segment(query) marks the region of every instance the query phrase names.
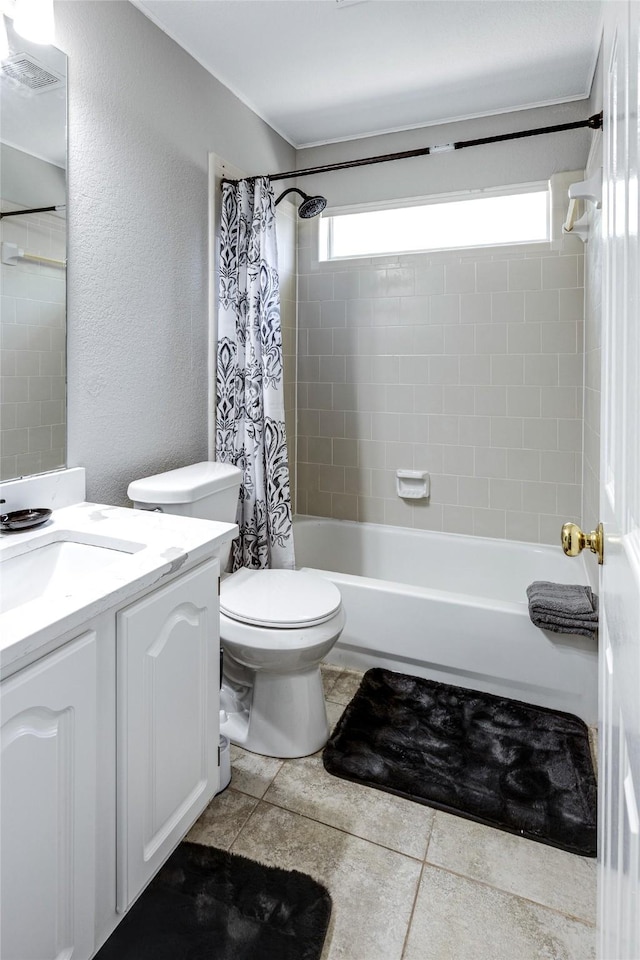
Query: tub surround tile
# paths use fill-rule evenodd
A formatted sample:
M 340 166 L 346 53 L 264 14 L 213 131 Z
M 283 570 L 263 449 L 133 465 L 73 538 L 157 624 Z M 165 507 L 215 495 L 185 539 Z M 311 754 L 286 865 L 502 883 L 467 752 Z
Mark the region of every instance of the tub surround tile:
M 402 960 L 514 960 L 592 960 L 595 956 L 595 928 L 520 898 L 431 866 L 425 865 L 405 950 Z
M 596 860 L 578 856 L 439 811 L 435 815 L 427 856 L 427 862 L 489 885 L 592 924 L 596 918 Z
M 325 772 L 321 752 L 313 756 L 284 763 L 265 795 L 265 801 L 320 822 L 419 860 L 424 858 L 435 813 L 432 809 L 395 796 L 335 777 Z
M 539 459 L 533 475 L 496 473 L 484 468 L 507 452 L 525 457 L 533 450 L 582 452 L 582 429 L 558 424 L 581 423 L 576 405 L 582 386 L 582 251 L 569 253 L 516 247 L 487 251 L 452 251 L 446 254 L 411 255 L 387 261 L 322 263 L 323 282 L 333 278 L 333 301 L 322 302 L 319 311 L 306 309 L 322 294 L 316 278 L 306 274 L 300 287 L 302 324 L 297 371 L 304 387 L 321 379 L 323 388 L 331 387 L 332 414 L 343 412 L 374 418 L 371 433 L 344 432 L 341 423 L 332 424 L 322 411 L 330 403 L 327 390 L 306 393 L 309 409 L 300 410 L 299 433 L 301 440 L 317 434 L 307 432 L 307 413 L 316 412 L 322 437 L 378 440 L 492 449 L 494 461 L 481 457 L 471 466 L 444 469 L 431 459 L 413 466 L 428 469 L 435 481 L 429 503 L 435 516 L 427 519 L 416 503 L 408 510 L 397 499 L 394 488 L 372 490 L 377 504 L 344 500 L 346 494 L 368 498 L 369 491 L 337 489 L 325 482 L 319 487 L 324 497 L 309 497 L 303 473 L 300 487 L 309 512 L 339 518 L 356 516 L 374 522 L 521 539 L 522 524 L 477 513 L 484 507 L 459 503 L 472 511 L 466 528 L 459 513 L 447 508 L 457 506 L 451 474 L 477 479 L 500 478 L 548 482 L 559 487 L 567 478 L 558 474 L 556 460 Z M 542 522 L 539 506 L 521 512 L 538 514 L 537 522 L 527 522 L 527 536 L 542 542 L 557 542 L 549 522 Z M 315 466 L 336 467 L 345 465 L 341 446 L 336 446 Z M 410 463 L 386 461 L 391 472 Z M 553 514 L 562 522 L 559 495 Z M 306 463 L 302 443 L 299 452 L 300 465 Z M 520 513 L 517 503 L 509 504 L 510 513 Z M 305 301 L 305 288 L 314 289 Z M 364 464 L 348 461 L 356 469 Z
M 232 847 L 232 851 L 273 866 L 304 871 L 326 886 L 333 900 L 332 919 L 321 960 L 400 960 L 421 868 L 417 861 L 333 828 L 261 801 Z

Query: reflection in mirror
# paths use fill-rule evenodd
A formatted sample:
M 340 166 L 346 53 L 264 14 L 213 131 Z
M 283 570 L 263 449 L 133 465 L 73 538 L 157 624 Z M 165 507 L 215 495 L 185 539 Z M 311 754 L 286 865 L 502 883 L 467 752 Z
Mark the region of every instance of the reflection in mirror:
M 39 473 L 66 466 L 66 365 L 65 361 L 66 241 L 66 56 L 54 47 L 32 44 L 15 33 L 11 20 L 5 18 L 10 52 L 2 60 L 0 72 L 0 109 L 2 116 L 0 150 L 0 226 L 2 286 L 1 327 L 2 391 L 0 402 L 0 480 Z M 55 208 L 35 213 L 25 212 L 41 208 Z

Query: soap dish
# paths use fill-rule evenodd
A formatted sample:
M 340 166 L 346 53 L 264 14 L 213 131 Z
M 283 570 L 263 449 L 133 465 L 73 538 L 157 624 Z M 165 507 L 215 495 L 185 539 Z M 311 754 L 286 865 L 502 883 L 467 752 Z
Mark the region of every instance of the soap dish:
M 9 512 L 10 513 L 0 515 L 0 529 L 7 531 L 14 531 L 33 528 L 45 523 L 52 513 L 52 510 L 47 508 L 35 508 Z

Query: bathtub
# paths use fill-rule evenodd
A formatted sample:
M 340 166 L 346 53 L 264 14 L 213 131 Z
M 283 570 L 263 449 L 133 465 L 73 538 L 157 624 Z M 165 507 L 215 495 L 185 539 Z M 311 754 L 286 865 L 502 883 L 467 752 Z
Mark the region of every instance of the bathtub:
M 332 580 L 341 590 L 347 621 L 342 635 L 328 659 L 336 664 L 361 669 L 377 666 L 504 696 L 576 714 L 590 725 L 597 720 L 597 641 L 587 637 L 558 634 L 538 629 L 529 620 L 525 587 L 534 580 L 587 584 L 583 558 L 567 559 L 557 547 L 328 519 L 296 517 L 293 524 L 297 566 Z

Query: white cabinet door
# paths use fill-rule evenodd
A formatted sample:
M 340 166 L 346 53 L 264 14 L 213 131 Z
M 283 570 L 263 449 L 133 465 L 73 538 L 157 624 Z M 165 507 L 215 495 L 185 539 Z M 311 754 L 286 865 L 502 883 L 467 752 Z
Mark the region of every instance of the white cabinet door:
M 0 802 L 1 919 L 1 960 L 87 960 L 93 953 L 94 938 L 95 862 L 96 634 L 93 630 L 3 682 L 0 688 L 1 715 Z
M 128 908 L 215 793 L 218 787 L 219 671 L 218 560 L 211 560 L 117 614 L 117 736 L 118 740 L 117 835 L 117 911 L 122 912 Z

